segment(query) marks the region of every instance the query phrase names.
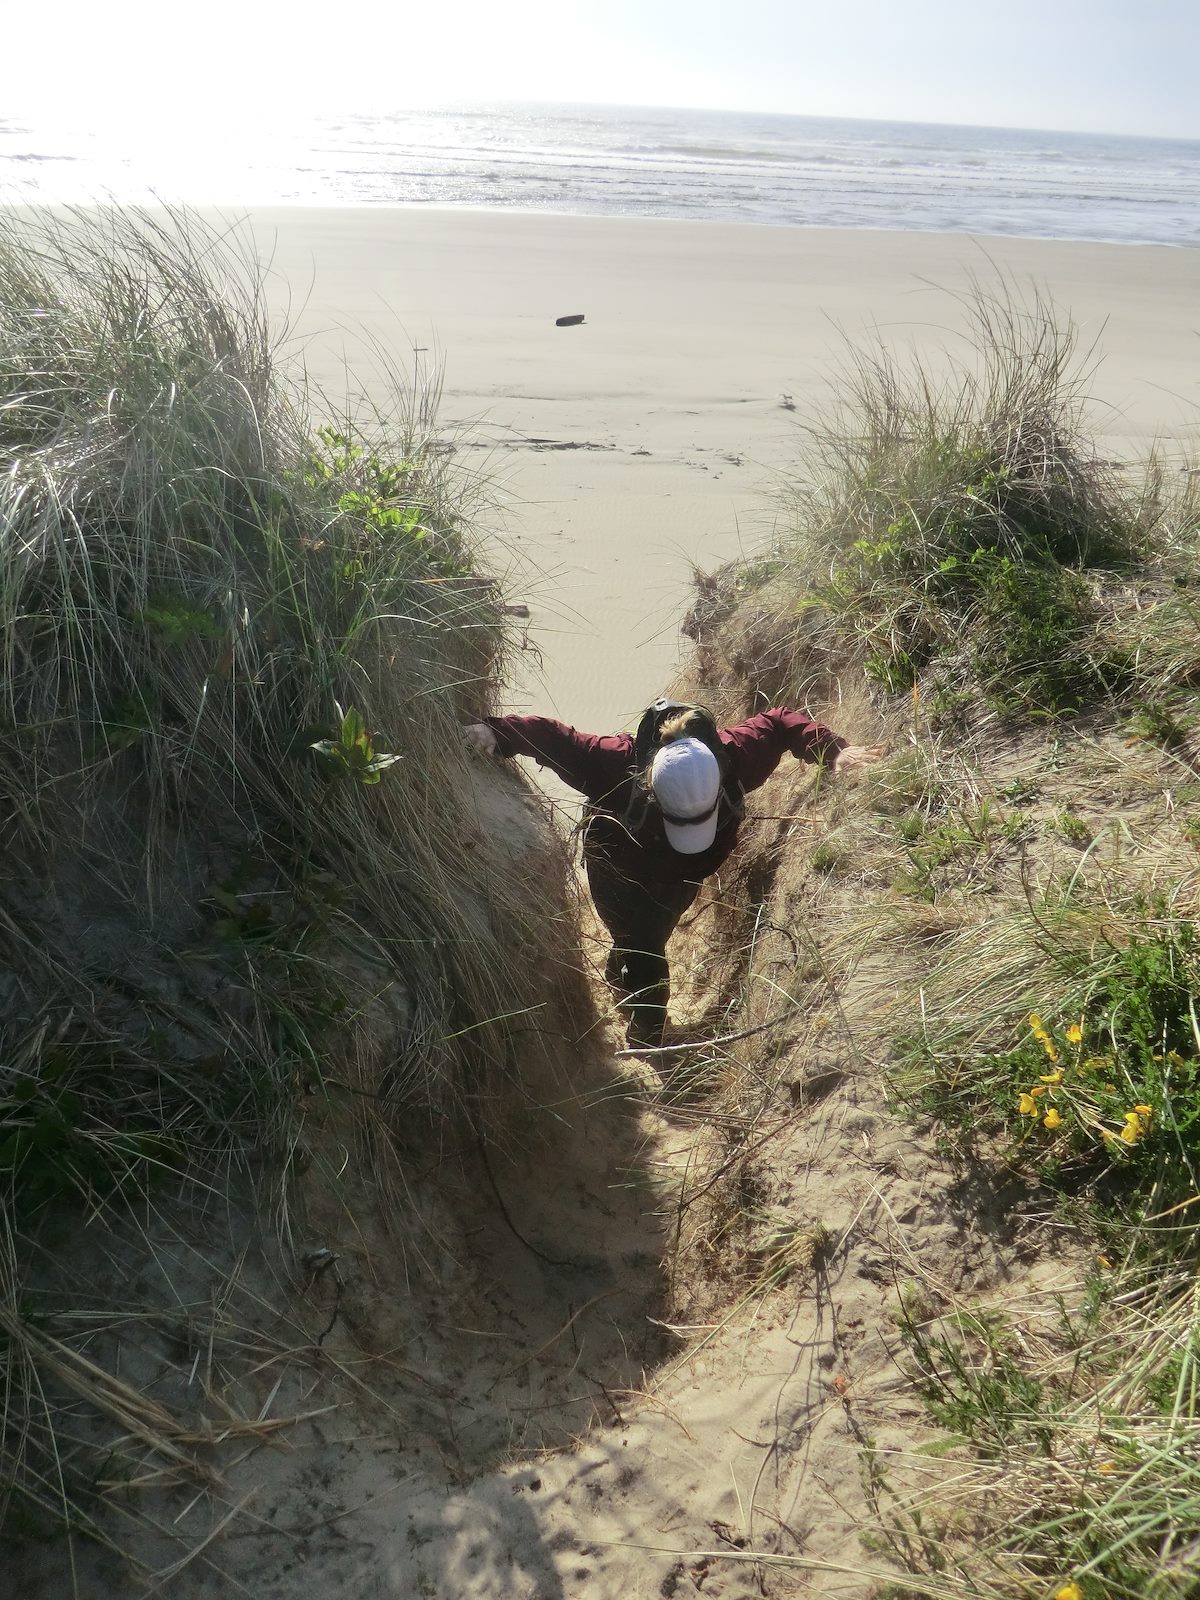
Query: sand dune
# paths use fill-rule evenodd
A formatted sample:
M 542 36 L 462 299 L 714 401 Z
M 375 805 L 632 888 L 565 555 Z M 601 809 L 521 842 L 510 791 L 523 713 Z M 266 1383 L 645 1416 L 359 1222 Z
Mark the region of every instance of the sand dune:
M 860 1472 L 867 1435 L 887 1464 L 920 1437 L 922 1418 L 898 1374 L 893 1328 L 900 1273 L 937 1279 L 949 1295 L 1009 1295 L 1015 1275 L 1057 1315 L 1058 1257 L 1025 1271 L 1027 1248 L 1003 1192 L 963 1197 L 936 1149 L 895 1116 L 854 1031 L 904 978 L 890 946 L 865 961 L 835 998 L 844 1034 L 824 1017 L 775 1082 L 788 1139 L 771 1150 L 773 1189 L 747 1248 L 760 1264 L 799 1242 L 795 1270 L 741 1322 L 724 1316 L 741 1289 L 718 1271 L 686 1301 L 672 1360 L 662 1361 L 659 1270 L 678 1177 L 704 1127 L 689 1105 L 642 1109 L 642 1090 L 614 1092 L 610 1037 L 597 1027 L 575 1078 L 554 1161 L 533 1141 L 499 1169 L 508 1204 L 530 1238 L 574 1254 L 556 1260 L 501 1223 L 481 1174 L 448 1167 L 429 1235 L 455 1210 L 487 1274 L 459 1271 L 449 1256 L 428 1296 L 365 1192 L 354 1209 L 314 1196 L 305 1224 L 347 1278 L 292 1289 L 313 1303 L 329 1371 L 363 1375 L 362 1406 L 326 1404 L 299 1364 L 279 1402 L 305 1415 L 285 1436 L 238 1449 L 223 1486 L 244 1523 L 224 1538 L 225 1503 L 192 1494 L 163 1531 L 159 1591 L 199 1600 L 337 1595 L 533 1600 L 702 1593 L 730 1600 L 797 1591 L 855 1597 L 873 1588 L 872 1574 L 848 1572 L 869 1507 Z M 805 420 L 819 420 L 842 344 L 874 331 L 929 351 L 960 341 L 962 290 L 1001 271 L 1052 295 L 1096 352 L 1097 441 L 1113 459 L 1137 461 L 1159 440 L 1173 470 L 1200 436 L 1196 347 L 1200 254 L 1165 249 L 406 210 L 256 212 L 251 221 L 280 311 L 290 310 L 314 380 L 336 394 L 348 369 L 382 387 L 387 358 L 445 363 L 444 417 L 465 468 L 490 473 L 507 507 L 493 530 L 497 562 L 521 561 L 511 592 L 531 605 L 531 667 L 512 698 L 598 729 L 623 724 L 673 675 L 692 564 L 711 567 L 769 534 L 771 485 L 803 457 Z M 830 825 L 854 821 L 853 796 L 817 797 L 791 763 L 760 796 L 777 918 L 762 925 L 782 941 L 777 967 L 798 960 L 790 925 L 821 927 L 830 904 L 859 920 L 862 887 L 822 877 L 810 891 L 803 829 L 819 802 Z M 701 936 L 676 968 L 686 1012 L 696 1018 L 723 1003 Z M 17 1581 L 28 1594 L 64 1591 L 60 1549 L 33 1543 Z M 212 1520 L 177 1573 L 166 1563 L 189 1514 Z M 92 1549 L 81 1595 L 127 1593 Z M 403 1410 L 379 1408 L 375 1384 L 393 1370 L 406 1385 Z M 165 1379 L 124 1357 L 123 1378 L 155 1389 Z M 795 1567 L 757 1570 L 752 1558 L 782 1550 Z M 285 1276 L 249 1287 L 269 1307 Z M 513 855 L 513 873 L 544 871 L 536 856 Z M 581 312 L 583 325 L 556 328 L 555 317 Z

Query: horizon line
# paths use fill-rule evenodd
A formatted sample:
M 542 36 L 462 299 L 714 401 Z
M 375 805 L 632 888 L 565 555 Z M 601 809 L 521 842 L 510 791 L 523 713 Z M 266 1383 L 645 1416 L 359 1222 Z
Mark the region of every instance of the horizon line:
M 988 132 L 1013 132 L 1137 139 L 1160 142 L 1200 144 L 1200 134 L 1136 132 L 1107 128 L 1052 127 L 1041 124 L 966 122 L 953 119 L 919 118 L 908 116 L 870 116 L 828 112 L 782 110 L 743 106 L 705 106 L 679 102 L 628 102 L 606 99 L 565 100 L 534 97 L 489 96 L 485 98 L 439 99 L 401 108 L 391 107 L 329 109 L 321 115 L 363 116 L 441 111 L 465 111 L 498 107 L 592 108 L 616 111 L 667 111 L 768 118 L 779 117 L 803 121 L 829 121 L 893 126 L 949 128 Z

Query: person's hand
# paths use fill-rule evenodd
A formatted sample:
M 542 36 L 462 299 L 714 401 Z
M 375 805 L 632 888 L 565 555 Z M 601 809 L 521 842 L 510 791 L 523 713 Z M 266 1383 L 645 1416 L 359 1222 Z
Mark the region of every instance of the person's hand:
M 495 731 L 486 723 L 474 723 L 464 726 L 463 735 L 469 749 L 482 756 L 496 756 L 498 749 Z
M 859 771 L 880 761 L 884 756 L 883 746 L 858 746 L 850 745 L 838 752 L 832 764 L 832 772 L 836 777 Z

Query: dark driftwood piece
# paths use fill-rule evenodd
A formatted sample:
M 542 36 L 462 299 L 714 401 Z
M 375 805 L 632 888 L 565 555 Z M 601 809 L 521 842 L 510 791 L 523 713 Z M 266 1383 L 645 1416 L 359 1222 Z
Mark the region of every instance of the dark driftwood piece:
M 555 325 L 559 327 L 574 326 L 584 322 L 584 314 L 573 314 L 564 316 L 558 317 Z

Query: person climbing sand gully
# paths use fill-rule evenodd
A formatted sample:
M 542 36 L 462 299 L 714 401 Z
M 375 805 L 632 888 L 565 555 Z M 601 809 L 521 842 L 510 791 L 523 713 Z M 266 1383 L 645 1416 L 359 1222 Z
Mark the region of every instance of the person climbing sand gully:
M 671 988 L 666 943 L 705 879 L 718 870 L 733 852 L 745 811 L 745 795 L 767 781 L 786 753 L 804 762 L 826 764 L 836 777 L 859 770 L 883 758 L 882 746 L 855 746 L 798 710 L 778 706 L 721 729 L 705 708 L 662 698 L 646 709 L 635 734 L 590 735 L 549 717 L 519 715 L 489 717 L 463 729 L 469 746 L 483 756 L 533 758 L 586 797 L 583 827 L 583 857 L 594 904 L 613 941 L 604 973 L 627 1017 L 627 1039 L 633 1048 L 650 1050 L 662 1047 Z

